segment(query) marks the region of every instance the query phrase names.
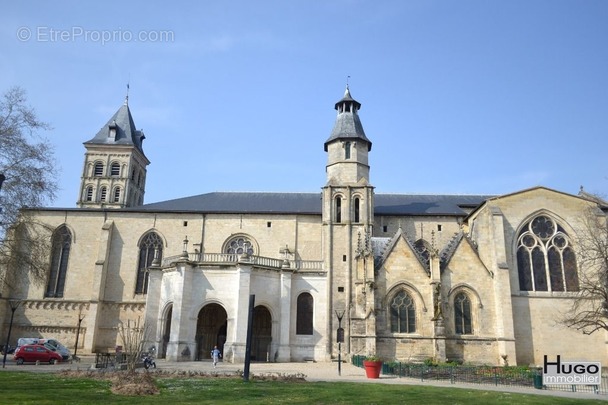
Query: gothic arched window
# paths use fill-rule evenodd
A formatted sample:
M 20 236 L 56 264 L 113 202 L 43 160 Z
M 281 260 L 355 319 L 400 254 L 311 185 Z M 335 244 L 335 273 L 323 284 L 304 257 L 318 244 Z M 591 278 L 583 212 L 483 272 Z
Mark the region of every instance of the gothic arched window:
M 141 241 L 139 249 L 139 260 L 137 272 L 137 277 L 135 291 L 136 294 L 146 294 L 148 286 L 148 274 L 147 270 L 152 264 L 154 260 L 156 251 L 158 254 L 158 260 L 162 260 L 162 249 L 163 247 L 162 240 L 158 234 L 154 232 L 149 232 Z
M 252 242 L 246 237 L 241 235 L 234 238 L 229 241 L 226 245 L 225 249 L 225 253 L 232 254 L 241 254 L 245 253 L 249 255 L 254 255 L 254 250 Z
M 402 290 L 393 297 L 390 304 L 390 314 L 391 332 L 396 333 L 415 333 L 416 329 L 416 323 L 415 304 L 411 297 L 406 291 Z
M 296 334 L 301 335 L 313 335 L 313 319 L 314 301 L 312 295 L 309 293 L 303 293 L 298 296 L 297 301 Z
M 429 247 L 430 245 L 423 239 L 419 239 L 414 243 L 414 247 L 419 254 L 428 266 L 430 254 L 429 251 Z
M 454 300 L 455 334 L 472 334 L 471 302 L 467 294 L 461 292 L 457 294 Z
M 51 263 L 50 272 L 45 295 L 47 297 L 63 297 L 68 262 L 72 239 L 69 229 L 65 226 L 60 226 L 54 233 L 52 238 Z
M 351 143 L 349 142 L 345 142 L 344 146 L 345 152 L 345 159 L 347 160 L 351 158 Z
M 547 215 L 540 215 L 527 222 L 518 235 L 517 244 L 517 260 L 520 290 L 525 291 L 579 291 L 576 259 L 570 238 L 559 224 Z

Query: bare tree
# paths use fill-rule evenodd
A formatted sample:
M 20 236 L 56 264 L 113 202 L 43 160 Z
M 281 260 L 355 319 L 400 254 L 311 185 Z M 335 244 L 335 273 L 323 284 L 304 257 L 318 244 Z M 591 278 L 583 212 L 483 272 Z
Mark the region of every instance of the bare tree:
M 123 322 L 119 326 L 119 335 L 122 341 L 125 358 L 128 371 L 132 372 L 135 370 L 137 363 L 141 361 L 142 354 L 144 353 L 144 347 L 148 333 L 148 329 L 145 324 L 141 324 L 139 317 L 136 321 L 128 320 L 126 326 Z
M 22 209 L 40 207 L 55 200 L 57 188 L 56 164 L 52 144 L 39 133 L 49 129 L 49 125 L 39 120 L 35 112 L 27 103 L 25 91 L 19 87 L 13 87 L 0 96 L 0 174 L 5 177 L 0 194 L 0 287 L 5 287 L 21 278 L 16 272 L 28 272 L 29 279 L 35 283 L 43 282 L 47 266 L 50 237 L 49 230 L 42 224 L 35 221 L 33 216 Z
M 579 268 L 579 289 L 569 311 L 563 316 L 562 323 L 583 333 L 589 335 L 599 330 L 608 330 L 608 225 L 605 213 L 595 206 L 587 210 L 582 217 L 582 227 L 578 231 L 578 247 L 577 252 Z

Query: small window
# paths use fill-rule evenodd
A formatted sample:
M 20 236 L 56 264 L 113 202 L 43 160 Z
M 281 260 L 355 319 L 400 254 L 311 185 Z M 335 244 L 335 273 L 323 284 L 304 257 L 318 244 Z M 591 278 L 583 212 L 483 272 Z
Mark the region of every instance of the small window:
M 102 162 L 96 162 L 94 168 L 94 176 L 103 176 L 103 172 L 104 166 Z
M 339 288 L 338 286 L 338 292 L 344 292 L 344 287 L 340 286 Z
M 386 233 L 388 230 L 388 226 L 384 225 L 382 228 L 384 233 Z
M 440 231 L 442 231 L 442 225 L 440 224 L 437 225 L 437 230 Z
M 272 225 L 270 221 L 268 222 L 267 223 L 267 227 L 270 228 L 271 228 Z
M 355 198 L 354 201 L 354 222 L 360 222 L 360 200 L 359 198 Z
M 183 221 L 183 226 L 186 227 L 188 226 L 188 221 Z
M 301 335 L 313 335 L 313 315 L 314 301 L 312 295 L 308 293 L 303 293 L 298 296 L 297 301 L 296 334 Z
M 338 195 L 335 200 L 335 222 L 337 223 L 341 223 L 341 215 L 342 211 L 341 204 L 341 199 Z
M 85 200 L 89 202 L 92 201 L 93 201 L 93 187 L 91 186 L 86 187 Z
M 116 177 L 120 175 L 120 164 L 116 162 L 113 162 L 111 166 L 111 176 L 115 176 Z
M 102 202 L 106 202 L 107 198 L 107 187 L 103 186 L 100 191 L 100 201 Z
M 114 190 L 114 194 L 113 201 L 114 203 L 118 203 L 120 200 L 120 196 L 121 192 L 120 187 L 116 187 Z
M 345 255 L 343 255 L 343 262 L 346 262 L 347 260 L 347 256 Z
M 344 145 L 345 153 L 345 159 L 347 159 L 347 160 L 351 158 L 351 144 L 350 142 L 346 142 Z

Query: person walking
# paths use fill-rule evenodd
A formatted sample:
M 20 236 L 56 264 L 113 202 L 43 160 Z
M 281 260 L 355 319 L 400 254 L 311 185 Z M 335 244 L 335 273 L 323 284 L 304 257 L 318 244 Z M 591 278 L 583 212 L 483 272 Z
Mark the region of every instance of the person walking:
M 211 356 L 213 360 L 214 369 L 216 367 L 220 357 L 221 357 L 221 353 L 220 351 L 217 347 L 217 345 L 216 345 L 211 352 Z

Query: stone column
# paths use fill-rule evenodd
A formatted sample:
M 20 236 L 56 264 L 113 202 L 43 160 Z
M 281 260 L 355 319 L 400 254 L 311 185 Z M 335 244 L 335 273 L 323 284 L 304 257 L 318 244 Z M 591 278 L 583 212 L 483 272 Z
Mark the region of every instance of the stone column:
M 146 349 L 152 345 L 156 347 L 158 353 L 160 353 L 162 337 L 160 334 L 162 330 L 161 326 L 162 318 L 160 303 L 162 279 L 162 271 L 160 267 L 152 267 L 148 269 L 148 287 L 146 299 L 146 308 L 144 324 L 146 328 L 146 340 L 145 347 Z
M 245 359 L 247 330 L 248 323 L 249 303 L 249 297 L 251 293 L 251 274 L 252 268 L 251 264 L 241 260 L 237 265 L 238 288 L 235 290 L 236 313 L 232 314 L 228 314 L 227 340 L 224 347 L 224 356 L 225 360 L 235 363 L 242 363 Z
M 292 272 L 288 270 L 283 270 L 280 278 L 281 288 L 280 311 L 279 334 L 278 338 L 279 342 L 277 361 L 284 362 L 289 362 L 291 359 L 290 334 L 291 324 L 291 306 L 292 298 L 291 294 Z
M 196 320 L 189 317 L 189 313 L 192 305 L 192 296 L 191 287 L 193 284 L 192 264 L 186 259 L 175 263 L 176 271 L 180 273 L 181 277 L 173 279 L 172 293 L 174 300 L 173 306 L 170 337 L 167 349 L 167 360 L 172 361 L 192 361 L 195 357 L 196 344 L 195 339 Z

